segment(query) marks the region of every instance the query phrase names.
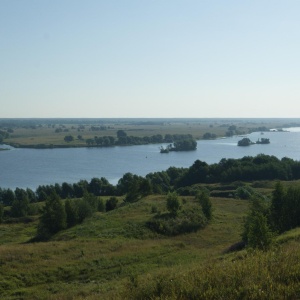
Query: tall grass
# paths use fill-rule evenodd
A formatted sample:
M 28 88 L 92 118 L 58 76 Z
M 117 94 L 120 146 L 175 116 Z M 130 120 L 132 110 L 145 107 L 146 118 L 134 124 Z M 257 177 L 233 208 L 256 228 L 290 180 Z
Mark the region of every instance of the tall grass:
M 0 299 L 165 299 L 248 299 L 297 298 L 299 294 L 299 242 L 297 232 L 287 235 L 284 241 L 279 239 L 277 247 L 266 253 L 241 251 L 237 254 L 221 254 L 231 245 L 240 240 L 243 219 L 248 209 L 248 201 L 219 198 L 213 198 L 213 218 L 207 227 L 194 233 L 168 237 L 151 232 L 145 225 L 153 216 L 153 206 L 162 213 L 166 212 L 166 200 L 164 196 L 149 196 L 136 203 L 124 205 L 107 213 L 98 213 L 81 224 L 56 234 L 49 242 L 27 243 L 36 229 L 37 221 L 26 224 L 0 224 Z M 193 198 L 185 197 L 186 206 L 194 202 Z
M 137 278 L 131 278 L 128 282 L 123 296 L 127 299 L 299 299 L 300 295 L 300 244 L 297 242 L 290 242 L 289 244 L 267 252 L 244 252 L 235 256 L 226 258 L 220 261 L 213 261 L 200 266 L 196 266 L 190 270 L 185 269 L 175 272 L 166 271 L 155 275 L 148 275 Z

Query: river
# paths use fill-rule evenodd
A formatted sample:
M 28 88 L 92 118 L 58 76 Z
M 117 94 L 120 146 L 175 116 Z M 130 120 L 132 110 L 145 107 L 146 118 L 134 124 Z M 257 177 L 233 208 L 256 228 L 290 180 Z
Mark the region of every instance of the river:
M 300 161 L 300 128 L 289 128 L 287 132 L 266 132 L 262 134 L 258 132 L 247 135 L 254 143 L 259 138 L 270 138 L 270 144 L 258 144 L 247 147 L 238 147 L 237 142 L 243 137 L 239 136 L 213 140 L 198 140 L 197 150 L 188 152 L 171 152 L 167 154 L 161 154 L 159 150 L 160 145 L 149 145 L 103 148 L 75 148 L 53 149 L 19 149 L 12 148 L 8 151 L 0 151 L 0 188 L 30 188 L 35 190 L 37 186 L 42 185 L 67 182 L 74 183 L 82 179 L 90 181 L 94 177 L 104 177 L 114 184 L 127 172 L 143 176 L 152 172 L 166 170 L 169 166 L 182 167 L 190 167 L 196 159 L 210 163 L 217 163 L 223 158 L 240 158 L 246 156 L 254 156 L 261 153 L 275 156 L 279 158 L 287 157 Z

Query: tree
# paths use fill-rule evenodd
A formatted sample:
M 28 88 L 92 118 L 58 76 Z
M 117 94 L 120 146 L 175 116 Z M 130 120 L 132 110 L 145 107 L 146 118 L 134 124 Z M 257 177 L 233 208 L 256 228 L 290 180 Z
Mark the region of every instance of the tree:
M 111 197 L 107 200 L 106 205 L 106 210 L 107 212 L 113 210 L 117 207 L 118 199 L 114 196 L 112 197 Z
M 83 196 L 88 189 L 88 182 L 85 180 L 81 180 L 77 183 L 74 183 L 73 186 L 74 196 L 78 198 L 84 197 Z
M 70 199 L 68 199 L 65 201 L 65 205 L 66 219 L 67 227 L 71 227 L 75 225 L 77 223 L 78 217 L 76 208 L 73 201 L 72 203 Z
M 167 196 L 167 210 L 174 216 L 176 216 L 181 208 L 181 203 L 179 199 L 178 194 L 175 192 L 169 192 Z
M 211 220 L 212 216 L 212 204 L 208 193 L 203 191 L 197 195 L 196 198 L 199 202 L 202 208 L 203 213 L 207 219 L 207 220 Z
M 3 221 L 4 211 L 4 207 L 0 202 L 0 225 Z
M 40 218 L 38 226 L 38 230 L 37 234 L 40 239 L 47 239 L 52 235 L 67 227 L 66 217 L 66 213 L 65 208 L 57 194 L 53 192 L 47 199 Z
M 93 213 L 93 209 L 89 203 L 88 203 L 84 198 L 77 201 L 77 207 L 78 223 L 82 223 L 86 218 L 91 217 Z
M 68 135 L 64 137 L 64 141 L 67 142 L 71 142 L 75 139 L 74 138 L 72 135 Z
M 29 202 L 32 203 L 37 202 L 37 198 L 36 194 L 30 189 L 28 188 L 27 187 L 26 192 L 28 196 Z
M 171 151 L 187 151 L 196 150 L 197 146 L 197 144 L 196 140 L 192 139 L 188 139 L 184 140 L 181 140 L 174 142 L 174 148 L 171 149 Z
M 62 185 L 62 189 L 61 193 L 62 193 L 61 195 L 63 199 L 67 198 L 68 197 L 73 198 L 74 194 L 74 190 L 73 185 L 69 184 L 65 182 Z
M 127 137 L 127 133 L 123 130 L 119 130 L 118 129 L 117 134 L 118 139 L 125 137 Z
M 270 228 L 269 229 L 267 218 L 263 213 L 259 212 L 255 212 L 251 217 L 251 220 L 249 224 L 249 228 L 247 238 L 249 247 L 264 250 L 268 249 L 271 244 L 272 240 L 272 234 Z
M 14 200 L 15 200 L 15 196 L 14 191 L 10 189 L 7 189 L 2 191 L 2 201 L 4 205 L 6 205 L 11 206 Z
M 272 197 L 270 209 L 270 216 L 272 227 L 277 231 L 282 232 L 283 228 L 282 219 L 282 213 L 284 202 L 285 195 L 286 193 L 281 182 L 277 182 L 275 186 L 275 188 L 273 192 Z
M 243 138 L 242 140 L 238 141 L 238 146 L 248 146 L 254 144 L 249 138 Z
M 19 197 L 16 197 L 12 204 L 12 205 L 10 213 L 12 217 L 22 217 L 27 216 L 27 215 L 29 211 L 29 200 L 27 194 L 24 190 L 18 189 L 17 191 L 16 189 L 17 195 Z
M 253 197 L 251 200 L 251 205 L 250 210 L 246 219 L 244 226 L 244 231 L 242 235 L 243 241 L 250 247 L 256 249 L 266 250 L 271 245 L 272 241 L 272 232 L 269 227 L 267 217 L 269 212 L 268 207 L 265 202 L 261 198 L 257 197 Z
M 127 173 L 125 173 L 122 178 L 119 179 L 117 186 L 117 191 L 119 195 L 123 195 L 127 193 L 132 189 L 135 187 L 137 187 L 140 179 L 140 177 L 129 172 Z

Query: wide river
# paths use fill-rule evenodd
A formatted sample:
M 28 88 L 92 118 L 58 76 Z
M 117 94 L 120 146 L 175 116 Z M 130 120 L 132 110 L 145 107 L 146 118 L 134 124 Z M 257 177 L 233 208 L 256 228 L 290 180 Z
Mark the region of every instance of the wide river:
M 127 172 L 143 176 L 152 172 L 166 170 L 169 166 L 182 167 L 190 167 L 197 159 L 210 163 L 217 163 L 223 158 L 241 158 L 245 156 L 254 156 L 261 153 L 275 156 L 279 158 L 287 157 L 300 161 L 300 128 L 288 128 L 289 132 L 268 132 L 263 135 L 259 132 L 247 135 L 254 143 L 259 138 L 269 138 L 271 143 L 264 145 L 258 144 L 247 147 L 238 147 L 237 142 L 243 137 L 237 136 L 214 140 L 199 140 L 196 151 L 184 152 L 171 152 L 167 154 L 160 154 L 159 149 L 160 145 L 149 145 L 105 148 L 76 148 L 54 149 L 12 149 L 8 151 L 0 151 L 0 188 L 27 188 L 36 189 L 37 186 L 42 185 L 67 182 L 74 183 L 82 179 L 90 181 L 93 177 L 104 177 L 114 184 Z

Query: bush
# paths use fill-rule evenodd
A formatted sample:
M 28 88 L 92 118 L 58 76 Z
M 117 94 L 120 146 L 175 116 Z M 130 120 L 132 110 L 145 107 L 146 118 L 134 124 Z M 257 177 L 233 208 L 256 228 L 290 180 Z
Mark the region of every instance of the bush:
M 235 192 L 235 196 L 240 199 L 250 199 L 251 197 L 254 193 L 253 189 L 251 187 L 247 186 L 242 186 L 244 187 L 238 187 Z
M 209 197 L 209 194 L 205 192 L 202 192 L 196 196 L 196 198 L 199 202 L 202 208 L 203 213 L 207 219 L 208 220 L 210 220 L 212 217 L 212 205 L 211 201 Z
M 161 215 L 159 214 L 152 218 L 152 220 L 148 221 L 146 225 L 151 230 L 157 233 L 169 236 L 174 236 L 180 234 L 194 232 L 202 228 L 204 228 L 207 223 L 207 220 L 202 211 L 200 207 L 196 206 L 195 207 L 181 211 L 175 218 L 173 214 L 165 214 Z
M 105 212 L 106 208 L 106 206 L 103 200 L 101 199 L 99 199 L 98 202 L 98 209 L 97 207 L 98 212 Z
M 118 200 L 117 198 L 113 196 L 114 197 L 111 197 L 107 200 L 106 205 L 106 210 L 107 212 L 113 210 L 117 207 Z
M 167 208 L 171 215 L 176 216 L 181 208 L 181 203 L 179 199 L 178 194 L 175 192 L 171 193 L 169 192 L 167 196 Z

